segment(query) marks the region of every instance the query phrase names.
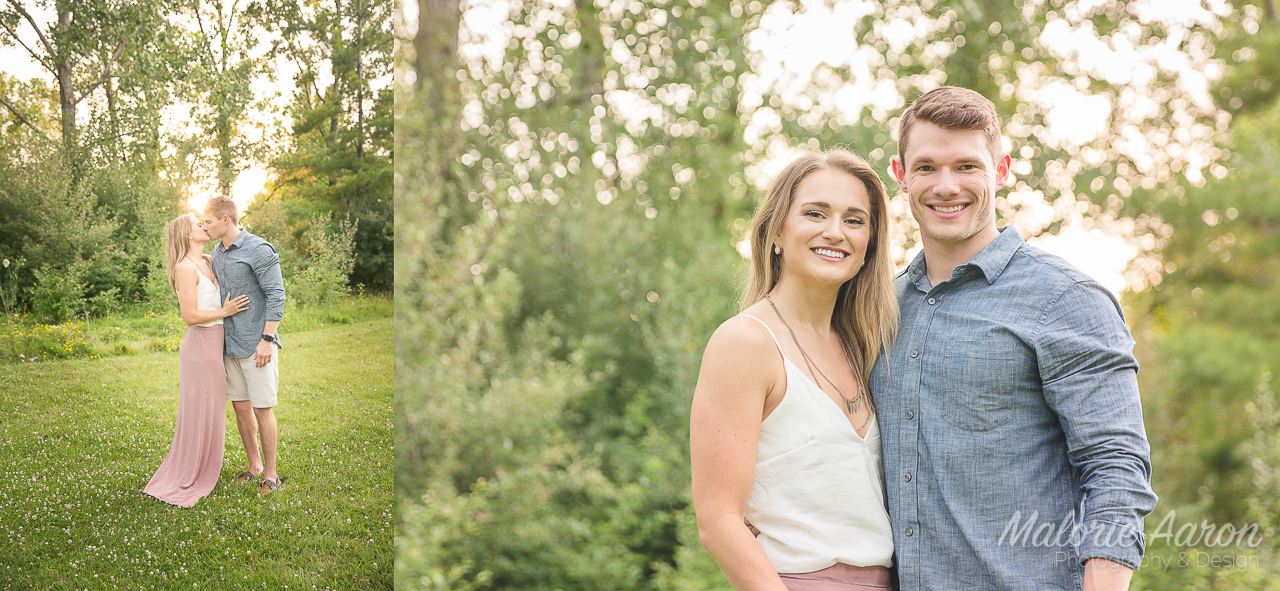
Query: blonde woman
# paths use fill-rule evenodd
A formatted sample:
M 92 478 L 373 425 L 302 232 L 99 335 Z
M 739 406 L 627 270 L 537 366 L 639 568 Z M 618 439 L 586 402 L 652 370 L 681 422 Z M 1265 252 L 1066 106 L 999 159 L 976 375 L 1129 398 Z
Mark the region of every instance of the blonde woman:
M 188 327 L 181 344 L 179 357 L 180 373 L 179 398 L 175 432 L 169 453 L 143 492 L 167 503 L 189 508 L 212 491 L 220 473 L 224 451 L 226 382 L 223 361 L 224 337 L 222 319 L 248 309 L 247 296 L 230 297 L 219 307 L 219 293 L 208 255 L 203 255 L 203 248 L 211 240 L 201 222 L 188 213 L 172 221 L 166 235 L 167 272 L 170 285 L 178 295 L 182 318 Z
M 801 156 L 781 173 L 753 218 L 749 236 L 752 252 L 751 274 L 739 314 L 719 326 L 706 347 L 691 409 L 691 451 L 694 503 L 701 540 L 736 590 L 813 591 L 889 589 L 894 547 L 885 501 L 878 422 L 866 381 L 879 354 L 892 340 L 899 320 L 888 248 L 887 202 L 882 180 L 862 158 L 841 149 Z M 743 518 L 760 531 L 755 536 Z

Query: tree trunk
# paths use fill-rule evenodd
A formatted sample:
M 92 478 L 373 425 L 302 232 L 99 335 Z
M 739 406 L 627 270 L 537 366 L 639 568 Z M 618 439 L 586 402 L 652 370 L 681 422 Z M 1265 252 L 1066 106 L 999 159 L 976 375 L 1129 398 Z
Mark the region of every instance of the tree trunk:
M 423 149 L 406 156 L 405 160 L 417 164 L 425 175 L 417 178 L 418 170 L 405 170 L 406 189 L 396 194 L 397 253 L 402 252 L 398 241 L 405 240 L 408 264 L 396 263 L 396 294 L 409 293 L 411 299 L 445 290 L 429 287 L 425 290 L 413 284 L 451 277 L 441 266 L 452 264 L 451 257 L 437 255 L 449 251 L 448 228 L 452 215 L 441 216 L 439 206 L 447 201 L 451 159 L 460 143 L 457 116 L 463 106 L 456 76 L 458 64 L 456 49 L 460 18 L 459 0 L 416 0 L 419 8 L 419 29 L 413 41 L 415 55 L 412 64 L 417 76 L 410 108 L 425 108 L 425 124 L 414 116 L 409 131 L 397 125 L 396 134 L 407 139 L 413 136 Z M 416 466 L 439 459 L 427 446 L 431 421 L 403 420 L 408 444 L 404 453 L 407 465 Z M 433 314 L 426 306 L 407 305 L 397 310 L 397 319 L 425 318 L 432 320 L 449 316 Z M 415 333 L 426 338 L 405 338 L 406 346 L 430 354 L 437 346 L 430 330 Z M 413 384 L 413 377 L 397 375 L 407 384 Z M 410 281 L 400 281 L 403 272 Z M 397 167 L 404 161 L 397 157 Z M 409 230 L 402 231 L 402 222 Z
M 419 29 L 415 38 L 417 83 L 426 95 L 426 100 L 417 103 L 427 105 L 427 123 L 440 132 L 426 135 L 427 151 L 435 158 L 426 165 L 438 167 L 428 173 L 428 180 L 435 189 L 426 191 L 427 198 L 440 204 L 446 201 L 447 192 L 442 190 L 451 174 L 450 169 L 460 133 L 458 117 L 462 105 L 456 74 L 459 64 L 457 56 L 458 33 L 461 16 L 459 0 L 419 0 Z M 434 209 L 436 205 L 428 204 L 427 211 Z M 449 232 L 447 221 L 442 232 Z
M 232 141 L 232 124 L 229 112 L 231 106 L 224 100 L 219 103 L 217 107 L 218 111 L 216 123 L 216 133 L 219 152 L 218 163 L 218 191 L 220 195 L 229 198 L 231 197 L 231 185 L 235 175 L 233 150 L 231 145 Z
M 111 142 L 107 148 L 114 157 L 119 161 L 120 155 L 119 148 L 120 144 L 119 139 L 121 135 L 119 124 L 119 117 L 117 111 L 117 105 L 115 83 L 115 79 L 108 79 L 104 85 L 104 89 L 107 99 L 107 105 L 111 128 L 112 136 L 117 140 Z
M 225 96 L 217 101 L 217 109 L 216 130 L 219 153 L 218 164 L 218 193 L 226 198 L 231 198 L 231 185 L 236 175 L 234 167 L 234 155 L 232 146 L 234 127 L 231 99 Z M 229 69 L 229 37 L 233 15 L 228 15 L 224 21 L 221 5 L 218 9 L 218 30 L 219 52 L 215 65 L 220 85 L 225 85 Z
M 426 104 L 434 106 L 444 105 L 442 91 L 445 83 L 450 83 L 447 77 L 437 81 L 428 82 L 428 76 L 433 73 L 433 66 L 444 71 L 450 70 L 446 65 L 457 66 L 457 39 L 460 20 L 460 6 L 458 0 L 419 0 L 419 29 L 414 41 L 416 56 L 415 68 L 418 74 L 419 85 L 424 86 L 433 93 Z
M 358 37 L 355 46 L 357 97 L 356 101 L 357 117 L 357 131 L 356 154 L 357 160 L 364 160 L 364 146 L 365 138 L 364 134 L 363 101 L 363 95 L 366 84 L 363 78 L 362 59 L 361 53 L 363 40 L 364 23 L 363 0 L 357 0 L 357 33 Z
M 342 113 L 341 107 L 343 95 L 341 85 L 342 80 L 349 75 L 349 71 L 344 71 L 339 62 L 341 58 L 337 49 L 341 42 L 334 40 L 332 45 L 334 49 L 330 54 L 330 66 L 333 77 L 333 81 L 328 91 L 328 97 L 337 109 L 329 120 L 329 132 L 326 139 L 331 155 L 336 145 L 337 134 Z M 337 184 L 336 172 L 329 172 L 328 177 L 328 185 L 332 187 Z M 340 0 L 335 0 L 335 14 L 342 15 L 342 4 Z M 330 36 L 341 37 L 343 31 L 338 30 L 329 32 Z
M 74 157 L 78 143 L 76 123 L 76 113 L 77 107 L 75 95 L 75 86 L 72 57 L 59 47 L 59 54 L 50 56 L 56 67 L 56 75 L 59 87 L 59 100 L 61 112 L 61 129 L 63 146 L 71 162 L 75 163 L 79 160 Z M 56 6 L 58 21 L 58 32 L 65 32 L 70 25 L 72 18 L 70 6 L 65 2 L 59 1 Z

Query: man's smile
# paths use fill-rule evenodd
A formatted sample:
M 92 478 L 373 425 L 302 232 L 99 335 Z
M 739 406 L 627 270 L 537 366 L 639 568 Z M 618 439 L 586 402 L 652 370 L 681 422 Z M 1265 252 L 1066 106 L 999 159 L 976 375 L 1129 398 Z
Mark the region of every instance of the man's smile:
M 968 206 L 967 202 L 951 206 L 933 205 L 929 205 L 930 208 L 941 213 L 953 213 L 961 210 Z

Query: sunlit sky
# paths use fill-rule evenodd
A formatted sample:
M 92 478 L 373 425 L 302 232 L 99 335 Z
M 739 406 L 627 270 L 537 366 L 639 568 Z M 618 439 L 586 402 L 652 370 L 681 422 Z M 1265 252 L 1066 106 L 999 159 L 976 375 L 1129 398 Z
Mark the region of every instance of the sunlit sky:
M 247 140 L 256 143 L 269 142 L 276 144 L 278 134 L 289 129 L 290 121 L 282 111 L 290 103 L 298 67 L 281 55 L 273 64 L 279 83 L 272 83 L 265 75 L 253 80 L 251 87 L 259 99 L 266 98 L 282 114 L 270 116 L 278 119 L 278 126 L 261 129 L 253 125 L 241 125 L 241 131 Z M 4 64 L 5 73 L 25 82 L 39 77 L 54 85 L 54 77 L 19 45 L 0 47 L 0 64 Z M 240 172 L 231 187 L 231 195 L 243 214 L 256 195 L 262 191 L 270 176 L 265 162 L 252 162 Z M 177 100 L 162 111 L 162 136 L 186 136 L 202 133 L 190 114 L 194 103 Z M 187 188 L 189 205 L 195 210 L 200 210 L 205 202 L 217 194 L 216 171 L 207 165 L 208 174 Z M 24 7 L 45 32 L 56 17 L 51 9 L 24 2 Z M 265 54 L 273 35 L 259 28 L 253 36 L 258 43 L 251 53 L 254 58 Z M 17 31 L 21 40 L 33 49 L 39 47 L 39 40 L 29 24 L 24 21 Z M 78 112 L 81 124 L 87 122 L 91 109 L 85 105 L 102 97 L 99 92 L 84 102 Z M 322 89 L 333 80 L 325 68 L 327 62 L 320 61 L 322 70 L 316 82 Z M 370 81 L 374 89 L 384 88 L 390 84 L 390 76 Z M 251 113 L 249 119 L 262 120 L 266 115 Z M 176 149 L 170 146 L 165 148 L 166 155 L 172 155 Z M 210 149 L 204 156 L 211 160 L 216 154 Z M 196 22 L 184 23 L 192 30 L 196 30 Z

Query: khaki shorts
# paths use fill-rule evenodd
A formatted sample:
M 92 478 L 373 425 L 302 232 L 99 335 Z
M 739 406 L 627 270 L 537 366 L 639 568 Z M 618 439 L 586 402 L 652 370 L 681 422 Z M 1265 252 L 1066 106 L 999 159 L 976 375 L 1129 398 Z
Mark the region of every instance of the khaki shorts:
M 265 367 L 257 368 L 253 357 L 235 358 L 224 356 L 223 360 L 226 374 L 226 401 L 250 401 L 253 408 L 269 408 L 277 405 L 279 354 L 278 350 L 271 356 L 271 360 Z

